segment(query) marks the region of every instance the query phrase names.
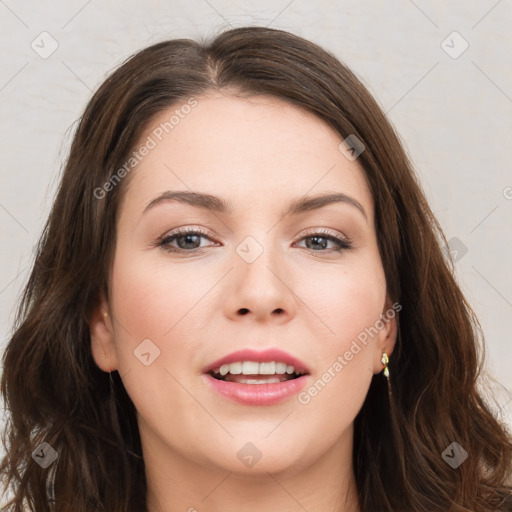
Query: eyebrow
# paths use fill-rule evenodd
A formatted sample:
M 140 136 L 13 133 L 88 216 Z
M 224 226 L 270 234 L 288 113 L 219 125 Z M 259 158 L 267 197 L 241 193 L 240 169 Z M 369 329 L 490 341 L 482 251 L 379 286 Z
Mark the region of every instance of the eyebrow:
M 149 202 L 142 213 L 145 214 L 151 209 L 160 204 L 172 201 L 176 201 L 209 211 L 231 215 L 235 209 L 233 203 L 213 195 L 189 191 L 166 191 L 161 194 Z M 367 221 L 368 220 L 366 212 L 361 203 L 349 196 L 343 193 L 326 193 L 310 196 L 305 196 L 295 200 L 290 203 L 287 209 L 282 212 L 282 217 L 291 216 L 295 216 L 307 212 L 319 209 L 328 205 L 336 203 L 341 203 L 351 205 L 361 212 Z

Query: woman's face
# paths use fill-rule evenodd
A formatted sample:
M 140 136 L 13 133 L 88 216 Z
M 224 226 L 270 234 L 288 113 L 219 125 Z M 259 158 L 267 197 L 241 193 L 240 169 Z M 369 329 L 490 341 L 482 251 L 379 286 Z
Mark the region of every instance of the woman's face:
M 178 105 L 158 115 L 137 146 L 139 159 L 123 186 L 127 186 L 118 216 L 117 239 L 110 285 L 110 302 L 102 300 L 91 322 L 92 351 L 97 365 L 105 371 L 117 369 L 136 408 L 144 452 L 240 473 L 297 470 L 352 444 L 352 422 L 362 406 L 373 375 L 382 370 L 381 352 L 391 353 L 395 337 L 394 312 L 386 295 L 386 285 L 375 232 L 373 201 L 358 161 L 338 148 L 343 139 L 319 119 L 273 97 L 242 99 L 219 94 L 197 97 L 192 109 Z M 310 200 L 323 194 L 339 194 L 339 201 Z M 224 357 L 246 349 L 254 353 L 232 355 L 230 367 L 221 364 Z M 176 234 L 177 229 L 195 231 L 193 235 Z M 188 193 L 187 197 L 170 198 L 175 192 Z M 256 362 L 259 356 L 269 364 L 236 364 Z M 302 365 L 306 374 L 292 379 Z M 290 207 L 307 200 L 300 209 Z M 228 374 L 209 374 L 210 370 Z

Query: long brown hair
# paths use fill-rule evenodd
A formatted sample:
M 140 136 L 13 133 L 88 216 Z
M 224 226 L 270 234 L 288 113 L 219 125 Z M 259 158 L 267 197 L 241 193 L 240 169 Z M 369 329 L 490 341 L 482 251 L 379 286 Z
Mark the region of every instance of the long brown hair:
M 116 219 L 121 192 L 129 178 L 117 184 L 111 181 L 131 155 L 144 130 L 158 112 L 217 88 L 239 95 L 270 95 L 307 110 L 325 121 L 343 138 L 353 134 L 366 146 L 359 158 L 375 202 L 375 227 L 390 296 L 401 305 L 397 343 L 389 364 L 391 396 L 382 373 L 374 376 L 363 407 L 355 419 L 353 462 L 362 511 L 367 512 L 490 512 L 502 507 L 511 495 L 512 438 L 476 389 L 483 363 L 483 337 L 477 321 L 453 277 L 453 268 L 444 251 L 445 238 L 425 199 L 411 165 L 394 130 L 375 100 L 352 72 L 329 52 L 289 32 L 261 27 L 246 27 L 225 31 L 211 41 L 171 40 L 148 47 L 127 60 L 104 82 L 88 104 L 78 126 L 53 207 L 38 246 L 35 262 L 19 306 L 13 333 L 3 357 L 1 390 L 9 416 L 3 438 L 6 454 L 0 467 L 4 483 L 14 492 L 9 510 L 20 512 L 27 506 L 35 512 L 51 511 L 49 501 L 55 500 L 54 510 L 122 512 L 145 512 L 146 479 L 135 410 L 117 371 L 105 374 L 93 362 L 87 318 L 101 291 L 108 293 L 108 282 L 115 245 Z M 454 469 L 441 454 L 455 442 L 467 452 L 468 458 Z M 34 456 L 45 441 L 59 456 L 48 468 L 42 468 Z

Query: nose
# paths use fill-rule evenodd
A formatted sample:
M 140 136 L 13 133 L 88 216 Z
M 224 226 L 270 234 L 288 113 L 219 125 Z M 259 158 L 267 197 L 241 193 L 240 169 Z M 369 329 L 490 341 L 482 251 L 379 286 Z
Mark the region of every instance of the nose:
M 282 323 L 289 321 L 295 314 L 297 306 L 296 301 L 298 296 L 294 293 L 292 280 L 281 259 L 269 250 L 264 250 L 255 260 L 250 263 L 240 257 L 236 262 L 230 278 L 231 282 L 224 305 L 224 312 L 230 319 L 238 320 L 242 317 L 261 323 L 273 322 Z

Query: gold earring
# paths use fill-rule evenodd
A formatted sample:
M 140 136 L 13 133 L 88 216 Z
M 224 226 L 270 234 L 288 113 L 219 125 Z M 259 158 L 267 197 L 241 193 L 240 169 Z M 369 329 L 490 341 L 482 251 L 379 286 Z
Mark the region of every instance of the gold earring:
M 385 351 L 382 356 L 381 361 L 384 366 L 383 372 L 386 378 L 389 379 L 389 371 L 388 366 L 389 358 Z

